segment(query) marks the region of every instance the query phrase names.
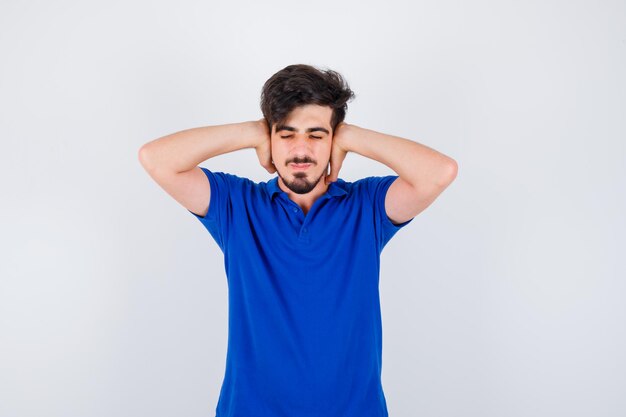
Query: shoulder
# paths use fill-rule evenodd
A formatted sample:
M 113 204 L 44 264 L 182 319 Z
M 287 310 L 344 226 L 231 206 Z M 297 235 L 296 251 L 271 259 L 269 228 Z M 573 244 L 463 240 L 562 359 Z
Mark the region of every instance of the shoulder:
M 209 169 L 205 167 L 200 166 L 200 169 L 209 177 L 214 177 L 231 182 L 236 183 L 251 182 L 253 181 L 245 177 L 241 177 L 237 175 L 225 172 L 219 171 L 214 171 Z
M 336 182 L 336 186 L 346 191 L 347 194 L 372 199 L 381 194 L 384 194 L 389 187 L 398 176 L 396 175 L 388 175 L 386 176 L 369 176 L 353 181 L 346 181 L 339 178 Z
M 204 167 L 200 166 L 201 169 L 212 183 L 215 183 L 224 186 L 228 187 L 229 189 L 246 188 L 257 188 L 261 185 L 248 178 L 240 176 L 226 172 L 218 171 L 213 171 Z

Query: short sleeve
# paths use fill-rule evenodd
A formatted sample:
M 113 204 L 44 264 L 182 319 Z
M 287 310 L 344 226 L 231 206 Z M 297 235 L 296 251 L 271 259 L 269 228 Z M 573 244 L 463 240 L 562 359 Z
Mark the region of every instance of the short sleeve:
M 399 177 L 396 175 L 390 175 L 381 177 L 367 177 L 365 183 L 369 194 L 372 200 L 374 211 L 374 219 L 379 252 L 381 252 L 390 239 L 402 228 L 411 222 L 413 218 L 405 222 L 398 224 L 392 223 L 386 213 L 385 206 L 385 200 L 387 192 L 392 183 Z
M 191 214 L 199 220 L 212 236 L 223 252 L 225 251 L 226 239 L 231 210 L 230 198 L 231 192 L 231 188 L 229 184 L 229 175 L 221 172 L 213 172 L 203 167 L 200 167 L 207 177 L 210 184 L 210 198 L 208 212 L 204 217 L 192 212 L 188 210 Z

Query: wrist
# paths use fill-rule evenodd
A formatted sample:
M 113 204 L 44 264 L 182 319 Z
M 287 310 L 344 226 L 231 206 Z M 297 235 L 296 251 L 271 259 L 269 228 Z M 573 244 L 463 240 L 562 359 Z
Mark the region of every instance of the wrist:
M 358 127 L 344 122 L 343 122 L 338 125 L 335 133 L 334 140 L 336 140 L 336 145 L 345 152 L 349 152 L 353 150 L 352 142 L 357 135 Z
M 257 148 L 266 141 L 269 136 L 269 131 L 265 119 L 260 119 L 246 122 L 246 127 L 248 132 L 249 132 L 246 136 L 250 138 L 248 147 L 253 148 Z

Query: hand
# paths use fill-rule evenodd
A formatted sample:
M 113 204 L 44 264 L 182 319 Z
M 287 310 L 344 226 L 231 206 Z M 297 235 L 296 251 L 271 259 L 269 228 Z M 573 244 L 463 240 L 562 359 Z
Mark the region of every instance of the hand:
M 259 130 L 259 140 L 255 148 L 256 153 L 260 163 L 263 168 L 267 170 L 271 174 L 277 172 L 276 168 L 273 163 L 271 153 L 270 129 L 264 117 L 256 122 L 258 126 Z
M 325 176 L 325 183 L 329 184 L 336 181 L 343 162 L 347 154 L 348 150 L 345 145 L 345 140 L 347 136 L 350 125 L 344 122 L 338 124 L 333 133 L 331 154 L 330 159 L 330 173 Z

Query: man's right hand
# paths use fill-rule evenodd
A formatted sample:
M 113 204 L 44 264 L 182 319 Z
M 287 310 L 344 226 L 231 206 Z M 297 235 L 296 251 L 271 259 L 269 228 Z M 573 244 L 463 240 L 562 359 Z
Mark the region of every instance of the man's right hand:
M 270 134 L 270 130 L 265 118 L 263 118 L 257 121 L 259 131 L 259 141 L 255 147 L 256 152 L 261 166 L 265 169 L 271 174 L 275 173 L 277 170 L 272 161 L 271 150 Z

